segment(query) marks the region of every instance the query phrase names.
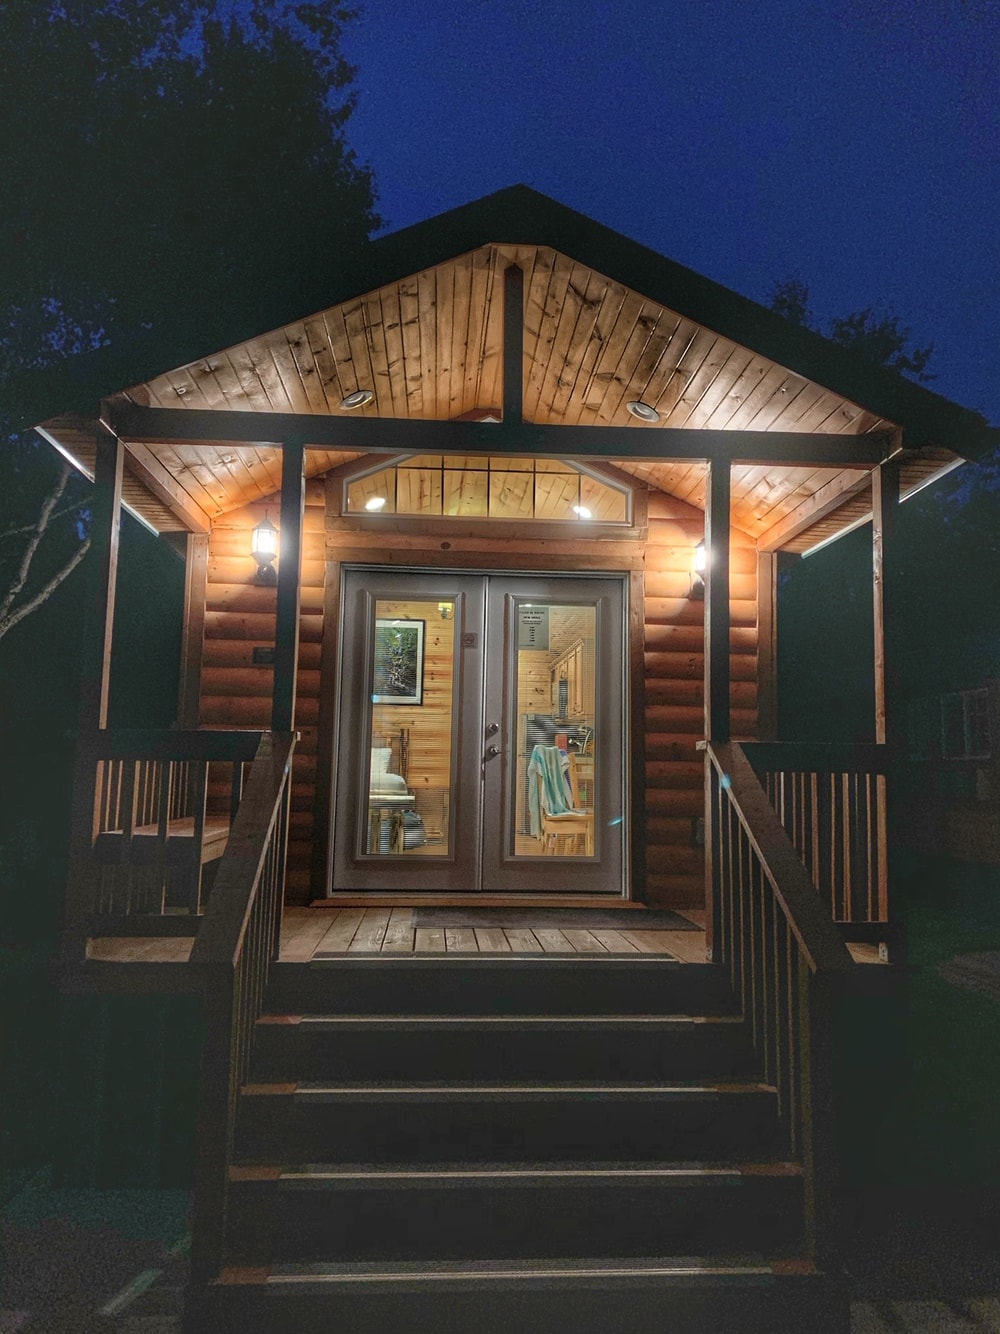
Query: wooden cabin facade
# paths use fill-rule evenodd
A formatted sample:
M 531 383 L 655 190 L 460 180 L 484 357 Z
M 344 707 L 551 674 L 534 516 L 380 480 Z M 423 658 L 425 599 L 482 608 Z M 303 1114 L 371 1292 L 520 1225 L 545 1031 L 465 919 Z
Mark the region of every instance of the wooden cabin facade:
M 894 597 L 891 544 L 897 502 L 977 449 L 978 419 L 520 186 L 374 244 L 368 271 L 348 276 L 319 312 L 167 370 L 110 387 L 98 410 L 49 419 L 40 430 L 95 477 L 93 599 L 62 965 L 69 987 L 203 990 L 209 1011 L 191 1322 L 240 1320 L 250 1308 L 219 1297 L 251 1263 L 261 1285 L 261 1245 L 228 1236 L 226 1216 L 262 1158 L 234 1159 L 234 1136 L 254 1067 L 254 1032 L 275 993 L 281 906 L 453 906 L 705 909 L 709 962 L 688 968 L 688 987 L 727 987 L 802 1183 L 803 1237 L 767 1262 L 767 1300 L 810 1301 L 794 1285 L 828 1266 L 830 998 L 857 970 L 844 940 L 895 950 L 886 772 L 896 722 L 883 631 Z M 870 748 L 776 745 L 776 553 L 806 551 L 873 520 L 877 716 Z M 159 531 L 186 531 L 188 559 L 178 729 L 166 734 L 109 733 L 105 727 L 118 517 L 123 502 Z M 642 1012 L 636 961 L 607 960 L 610 1013 Z M 449 1014 L 465 1014 L 458 975 L 431 957 L 417 977 Z M 340 975 L 340 1006 L 384 1014 L 399 971 L 374 1000 L 369 977 Z M 571 1323 L 581 1277 L 558 1263 L 541 1285 Z M 139 937 L 173 949 L 122 964 L 107 942 Z M 678 1275 L 661 1264 L 633 1280 L 675 1303 Z M 541 986 L 553 1014 L 573 1013 L 565 970 Z M 250 554 L 255 535 L 273 523 L 281 537 L 276 565 Z M 484 1278 L 451 1244 L 451 1292 Z M 670 968 L 659 974 L 661 1015 L 685 1011 Z M 724 1327 L 686 1287 L 687 1328 Z M 458 1296 L 425 1318 L 456 1330 L 469 1313 Z M 572 1255 L 623 1255 L 621 1246 L 574 1237 Z M 383 1271 L 385 1307 L 358 1320 L 385 1321 L 401 1273 Z M 617 1261 L 606 1272 L 628 1303 L 633 1282 Z M 299 1274 L 304 1312 L 326 1299 Z M 766 1299 L 748 1328 L 777 1327 Z M 843 1308 L 824 1291 L 831 1329 L 842 1328 Z M 486 983 L 472 1012 L 491 1015 Z M 662 1241 L 624 1254 L 664 1254 Z

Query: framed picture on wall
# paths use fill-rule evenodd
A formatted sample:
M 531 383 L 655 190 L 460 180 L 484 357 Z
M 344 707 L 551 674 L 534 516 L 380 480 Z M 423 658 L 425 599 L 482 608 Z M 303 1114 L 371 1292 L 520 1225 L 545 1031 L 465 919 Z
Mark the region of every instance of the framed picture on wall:
M 425 621 L 421 620 L 376 619 L 375 628 L 374 675 L 372 699 L 374 703 L 388 705 L 422 705 Z

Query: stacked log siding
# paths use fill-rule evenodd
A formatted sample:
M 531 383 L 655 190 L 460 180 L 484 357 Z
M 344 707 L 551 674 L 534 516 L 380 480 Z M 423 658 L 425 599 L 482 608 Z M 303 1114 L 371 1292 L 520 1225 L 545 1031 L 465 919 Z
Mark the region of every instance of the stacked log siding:
M 216 520 L 210 537 L 200 717 L 201 726 L 231 729 L 269 729 L 273 668 L 253 663 L 254 649 L 274 646 L 276 589 L 253 584 L 254 563 L 249 553 L 252 528 L 269 513 L 272 520 L 277 517 L 278 501 L 245 506 Z M 303 532 L 299 646 L 295 725 L 300 737 L 294 756 L 286 889 L 289 903 L 305 903 L 311 899 L 310 874 L 314 812 L 324 586 L 324 482 L 319 480 L 307 482 Z

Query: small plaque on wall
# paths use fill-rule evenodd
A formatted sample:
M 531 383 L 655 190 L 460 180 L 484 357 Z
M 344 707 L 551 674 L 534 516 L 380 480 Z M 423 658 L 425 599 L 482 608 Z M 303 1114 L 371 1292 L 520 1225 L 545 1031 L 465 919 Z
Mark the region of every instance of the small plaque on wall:
M 549 608 L 545 606 L 530 606 L 520 605 L 518 609 L 518 649 L 528 649 L 549 650 Z
M 252 651 L 252 659 L 253 665 L 273 666 L 275 659 L 275 648 L 272 646 L 255 646 Z

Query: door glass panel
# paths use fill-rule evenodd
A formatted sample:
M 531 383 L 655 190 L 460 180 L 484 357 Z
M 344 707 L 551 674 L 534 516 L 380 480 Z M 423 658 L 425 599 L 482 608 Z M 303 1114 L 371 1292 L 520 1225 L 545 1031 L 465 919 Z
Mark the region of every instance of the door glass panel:
M 453 772 L 453 724 L 455 712 L 455 600 L 410 600 L 374 598 L 374 617 L 370 629 L 373 670 L 369 708 L 370 761 L 366 820 L 363 827 L 361 853 L 393 857 L 447 855 L 450 849 Z
M 596 605 L 515 599 L 516 675 L 512 713 L 516 756 L 512 809 L 514 813 L 513 852 L 514 856 L 587 857 L 595 856 L 595 755 L 603 739 L 596 736 Z

